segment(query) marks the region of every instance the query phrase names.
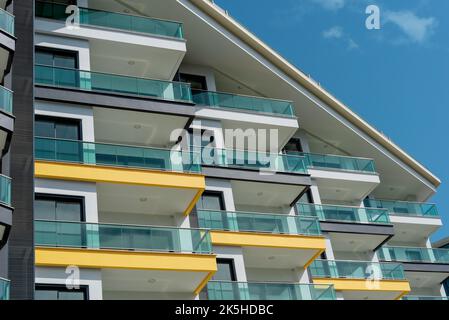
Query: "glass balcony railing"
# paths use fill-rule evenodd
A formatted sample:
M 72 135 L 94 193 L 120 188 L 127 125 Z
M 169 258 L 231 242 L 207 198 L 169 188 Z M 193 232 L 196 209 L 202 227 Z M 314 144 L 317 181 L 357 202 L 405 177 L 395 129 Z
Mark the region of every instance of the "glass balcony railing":
M 144 147 L 108 144 L 40 137 L 35 137 L 35 156 L 37 160 L 80 163 L 85 164 L 150 169 L 154 170 L 197 173 L 201 172 L 201 166 L 195 158 L 197 156 L 192 152 Z
M 10 282 L 11 281 L 1 278 L 0 279 L 0 301 L 5 300 L 9 300 Z
M 74 222 L 51 221 L 35 220 L 35 242 L 37 246 L 52 247 L 64 247 L 98 249 L 123 250 L 134 250 L 163 252 L 192 253 L 209 254 L 213 251 L 208 230 L 174 228 L 169 227 L 135 226 L 108 224 L 101 224 Z
M 385 261 L 407 262 L 416 263 L 426 263 L 445 264 L 449 264 L 449 249 L 418 248 L 410 247 L 395 247 L 385 246 L 377 251 L 379 259 Z
M 208 91 L 193 90 L 193 101 L 198 105 L 214 108 L 234 110 L 241 110 L 259 113 L 263 113 L 288 117 L 295 117 L 292 102 L 275 99 L 240 95 L 228 93 L 224 93 Z
M 197 211 L 200 228 L 241 232 L 255 232 L 277 234 L 302 235 L 320 235 L 321 232 L 318 220 L 315 218 L 302 217 L 279 214 L 263 214 L 239 212 L 204 210 Z
M 402 300 L 432 300 L 437 301 L 442 300 L 440 301 L 445 301 L 449 300 L 449 298 L 448 297 L 436 296 L 406 296 L 402 297 Z
M 88 26 L 122 30 L 129 32 L 141 33 L 183 39 L 183 29 L 181 23 L 164 20 L 150 18 L 148 17 L 131 15 L 127 14 L 110 12 L 78 7 L 79 13 L 79 24 L 83 26 Z M 65 21 L 73 13 L 72 9 L 66 14 L 67 5 L 50 2 L 36 1 L 35 10 L 37 17 Z
M 15 32 L 15 18 L 13 15 L 6 11 L 0 8 L 0 29 L 14 36 Z
M 5 205 L 11 206 L 11 178 L 8 177 L 3 175 L 0 175 L 0 203 L 7 204 Z
M 336 295 L 333 286 L 329 285 L 318 285 L 293 283 L 295 284 L 281 283 L 233 282 L 219 281 L 210 281 L 207 285 L 207 294 L 209 300 L 336 300 Z
M 214 166 L 232 168 L 242 168 L 252 170 L 257 170 L 271 172 L 280 172 L 300 174 L 306 174 L 307 170 L 304 161 L 304 157 L 296 155 L 276 154 L 273 153 L 255 152 L 240 150 L 220 149 L 208 147 L 203 147 L 201 150 L 201 154 L 202 164 L 206 166 Z M 193 147 L 193 150 L 199 151 L 201 149 Z
M 170 101 L 176 101 L 192 103 L 192 98 L 190 84 L 186 83 L 166 81 L 111 74 L 74 69 L 40 65 L 35 65 L 35 82 L 39 85 L 47 85 L 56 87 L 69 88 L 90 91 L 96 91 L 121 94 L 127 94 Z
M 11 115 L 13 108 L 13 95 L 12 91 L 2 86 L 0 86 L 0 110 L 5 111 L 3 112 L 10 113 Z
M 433 217 L 439 217 L 439 213 L 435 204 L 427 203 L 411 202 L 403 201 L 383 200 L 369 199 L 365 199 L 364 203 L 366 207 L 380 208 L 384 208 L 388 210 L 391 214 L 395 215 L 408 216 Z
M 389 213 L 386 209 L 351 207 L 347 206 L 325 205 L 302 203 L 297 203 L 296 207 L 299 214 L 305 216 L 317 217 L 320 221 L 336 221 L 371 224 L 390 224 Z
M 320 169 L 344 171 L 359 172 L 369 174 L 375 174 L 376 172 L 374 160 L 371 159 L 334 155 L 319 154 L 309 153 L 289 152 L 289 154 L 293 154 L 300 155 L 304 156 L 306 164 L 309 169 Z
M 312 277 L 317 278 L 331 278 L 360 279 L 387 280 L 404 280 L 405 278 L 404 270 L 401 264 L 395 263 L 382 263 L 358 261 L 345 261 L 323 260 L 315 260 L 309 267 Z

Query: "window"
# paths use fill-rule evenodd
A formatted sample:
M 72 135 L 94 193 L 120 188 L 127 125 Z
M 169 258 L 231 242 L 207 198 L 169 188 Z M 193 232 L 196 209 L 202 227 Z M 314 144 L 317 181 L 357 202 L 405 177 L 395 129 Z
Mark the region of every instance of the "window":
M 35 56 L 36 64 L 55 67 L 64 68 L 76 69 L 78 66 L 78 54 L 77 52 L 46 48 L 36 48 L 35 52 Z
M 81 121 L 77 119 L 57 118 L 53 117 L 41 116 L 36 116 L 35 123 L 35 135 L 38 137 L 44 137 L 60 139 L 77 140 L 82 140 L 81 133 Z
M 47 195 L 35 195 L 35 218 L 39 220 L 64 221 L 80 222 L 84 220 L 84 203 L 83 198 L 74 197 L 70 197 Z
M 179 73 L 178 76 L 178 80 L 181 82 L 190 83 L 192 90 L 208 90 L 207 85 L 206 77 L 204 76 L 187 74 L 183 73 Z
M 205 191 L 199 200 L 197 204 L 198 209 L 211 210 L 215 210 L 220 211 L 225 210 L 225 207 L 223 199 L 223 195 L 221 192 L 217 192 Z
M 37 116 L 35 123 L 35 134 L 38 138 L 36 139 L 35 152 L 37 160 L 38 159 L 78 162 L 83 162 L 83 156 L 84 152 L 82 143 L 77 141 L 82 140 L 81 133 L 81 124 L 80 120 L 74 119 L 57 118 L 41 116 Z M 54 139 L 63 139 L 61 140 L 52 140 Z
M 235 272 L 234 261 L 233 259 L 217 259 L 217 272 L 213 275 L 213 280 L 222 281 L 237 281 Z
M 78 289 L 69 289 L 64 285 L 39 285 L 41 284 L 35 286 L 35 300 L 88 300 L 88 286 L 82 286 Z
M 79 79 L 79 75 L 77 70 L 78 66 L 78 53 L 76 52 L 53 49 L 41 48 L 36 48 L 35 54 L 36 72 L 36 82 L 43 84 L 63 86 L 74 87 L 78 87 L 80 82 Z
M 283 150 L 285 154 L 290 153 L 299 153 L 303 152 L 300 139 L 296 138 L 292 138 L 285 146 Z

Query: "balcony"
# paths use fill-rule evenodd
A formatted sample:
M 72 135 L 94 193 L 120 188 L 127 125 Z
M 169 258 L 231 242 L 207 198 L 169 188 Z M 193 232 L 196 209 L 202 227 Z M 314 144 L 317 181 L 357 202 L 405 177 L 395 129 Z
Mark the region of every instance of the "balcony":
M 14 35 L 15 33 L 14 29 L 15 27 L 15 19 L 13 15 L 6 11 L 2 8 L 0 8 L 0 78 L 3 79 L 9 73 L 11 66 L 12 59 L 15 51 L 15 45 L 16 39 Z
M 0 203 L 9 206 L 11 206 L 11 178 L 8 177 L 3 175 L 0 175 Z
M 412 288 L 418 288 L 427 292 L 434 292 L 434 288 L 439 288 L 442 282 L 448 278 L 449 274 L 449 249 L 441 249 L 404 247 L 383 246 L 377 253 L 379 260 L 400 262 L 404 267 L 407 279 L 409 279 Z
M 124 203 L 134 203 L 140 199 L 157 198 L 161 205 L 157 209 L 168 214 L 182 213 L 188 215 L 205 188 L 205 177 L 199 174 L 202 167 L 193 161 L 194 157 L 193 153 L 145 147 L 118 145 L 48 138 L 36 137 L 35 142 L 35 174 L 37 178 L 93 182 L 97 183 L 98 193 L 103 196 L 112 200 L 122 199 Z M 177 203 L 171 200 L 177 198 Z M 123 213 L 127 208 L 123 207 Z
M 325 241 L 321 234 L 318 220 L 314 218 L 272 214 L 203 210 L 199 210 L 197 214 L 200 227 L 211 229 L 211 238 L 214 245 L 223 246 L 240 247 L 244 249 L 245 266 L 249 268 L 305 268 L 320 254 L 325 250 Z
M 321 235 L 318 219 L 303 217 L 279 214 L 251 213 L 245 212 L 216 211 L 208 210 L 198 210 L 198 216 L 199 224 L 201 228 L 216 230 L 221 230 L 235 232 L 249 232 L 275 234 L 300 235 L 306 235 L 317 236 Z
M 295 117 L 292 102 L 288 101 L 260 97 L 248 96 L 227 93 L 193 90 L 193 100 L 197 105 L 212 108 L 224 109 L 241 111 L 245 111 L 253 113 L 259 113 L 284 117 L 288 117 L 292 118 Z
M 35 65 L 35 81 L 37 85 L 50 86 L 60 88 L 68 88 L 78 90 L 97 92 L 102 92 L 110 94 L 127 95 L 136 96 L 145 98 L 187 103 L 192 103 L 192 97 L 189 83 L 183 83 L 158 80 L 121 75 L 72 69 L 41 65 Z
M 256 170 L 275 173 L 275 172 L 295 174 L 307 174 L 307 169 L 304 162 L 305 158 L 300 156 L 295 155 L 277 154 L 260 152 L 256 152 L 240 150 L 230 150 L 205 147 L 202 150 L 202 164 L 205 166 L 215 166 L 229 168 L 236 168 L 248 170 Z M 193 151 L 198 148 L 193 147 Z
M 81 163 L 89 165 L 113 166 L 117 167 L 138 168 L 164 171 L 201 173 L 201 165 L 193 162 L 195 154 L 191 152 L 145 147 L 118 145 L 70 140 L 36 137 L 35 140 L 35 156 L 37 160 Z
M 334 288 L 330 285 L 322 285 L 283 283 L 230 282 L 220 281 L 210 281 L 207 285 L 207 290 L 208 300 L 335 300 L 336 298 Z
M 0 30 L 1 30 L 13 36 L 14 36 L 15 32 L 15 19 L 13 15 L 1 8 L 0 9 Z
M 91 64 L 99 71 L 118 73 L 125 68 L 131 76 L 153 77 L 168 80 L 173 79 L 175 73 L 183 59 L 186 52 L 186 43 L 183 37 L 183 29 L 181 23 L 121 13 L 103 11 L 89 8 L 77 7 L 77 11 L 70 9 L 66 14 L 67 5 L 50 2 L 37 1 L 35 12 L 36 16 L 35 29 L 38 34 L 51 34 L 85 40 L 89 41 Z M 71 20 L 67 24 L 68 16 L 72 16 Z M 74 23 L 78 17 L 79 24 Z M 132 60 L 134 64 L 127 64 Z
M 0 152 L 5 153 L 8 151 L 10 143 L 14 129 L 14 117 L 12 114 L 13 99 L 13 95 L 12 91 L 0 85 Z
M 382 248 L 378 251 L 379 259 L 386 261 L 392 261 L 414 263 L 421 263 L 444 264 L 449 264 L 449 249 L 418 248 L 406 247 L 392 247 L 388 246 Z
M 370 252 L 375 250 L 394 235 L 394 228 L 390 221 L 387 209 L 368 208 L 345 206 L 312 204 L 306 203 L 297 203 L 296 208 L 299 215 L 304 216 L 317 217 L 320 221 L 321 229 L 328 234 L 332 242 L 334 251 Z
M 0 175 L 0 251 L 4 247 L 8 240 L 9 235 L 12 223 L 12 217 L 13 209 L 11 206 L 11 179 L 3 175 Z
M 405 216 L 416 217 L 428 217 L 430 218 L 435 217 L 439 217 L 439 213 L 435 204 L 427 203 L 412 202 L 402 201 L 384 200 L 370 199 L 366 199 L 364 204 L 368 207 L 379 208 L 384 208 L 388 210 L 391 215 Z
M 183 32 L 181 23 L 140 16 L 129 15 L 120 13 L 109 12 L 79 7 L 79 21 L 80 25 L 122 30 L 130 32 L 141 33 L 183 39 Z M 36 1 L 35 12 L 37 17 L 64 21 L 65 22 L 69 16 L 66 12 L 67 5 L 48 2 Z
M 352 223 L 375 224 L 390 224 L 388 211 L 384 209 L 377 209 L 356 207 L 329 205 L 322 205 L 302 203 L 298 203 L 297 206 L 298 212 L 302 215 L 316 217 L 321 221 L 335 221 Z
M 306 171 L 303 158 L 299 156 L 293 156 L 274 153 L 256 152 L 240 150 L 220 149 L 209 147 L 200 148 L 193 145 L 192 149 L 201 153 L 201 160 L 203 172 L 207 177 L 221 179 L 225 179 L 231 182 L 234 196 L 234 200 L 236 207 L 281 207 L 295 202 L 298 198 L 311 184 L 311 180 Z
M 11 281 L 1 278 L 0 279 L 0 301 L 5 300 L 9 300 L 10 282 Z
M 380 180 L 375 168 L 374 160 L 370 159 L 344 156 L 308 153 L 290 153 L 304 156 L 307 168 L 313 179 L 317 181 L 320 191 L 321 199 L 326 202 L 345 201 L 362 201 L 365 197 L 369 195 L 380 182 Z
M 318 154 L 310 153 L 302 153 L 305 157 L 307 166 L 312 169 L 318 169 L 341 171 L 362 173 L 369 174 L 376 174 L 374 160 L 365 158 L 343 156 L 339 155 Z
M 365 207 L 384 208 L 389 211 L 391 221 L 394 225 L 396 231 L 395 235 L 392 239 L 394 242 L 411 244 L 413 246 L 425 246 L 426 244 L 425 240 L 429 238 L 434 233 L 442 226 L 442 222 L 435 204 L 404 201 L 369 199 L 364 199 Z
M 313 278 L 313 282 L 317 284 L 333 284 L 336 290 L 341 292 L 346 299 L 383 299 L 387 300 L 398 299 L 410 291 L 410 286 L 405 276 L 404 270 L 401 264 L 393 263 L 384 263 L 357 261 L 316 260 L 308 267 Z
M 13 104 L 13 92 L 10 90 L 2 86 L 0 86 L 0 110 L 9 114 L 12 114 Z
M 405 296 L 401 299 L 404 300 L 409 300 L 414 301 L 419 300 L 426 301 L 445 301 L 449 300 L 449 298 L 448 297 L 438 296 Z
M 91 268 L 100 269 L 104 278 L 103 287 L 117 288 L 118 285 L 122 291 L 132 291 L 133 282 L 138 277 L 148 279 L 152 279 L 151 284 L 139 285 L 142 291 L 149 292 L 172 292 L 198 294 L 208 280 L 216 270 L 215 256 L 211 254 L 212 248 L 209 231 L 205 230 L 164 227 L 138 226 L 37 220 L 35 224 L 36 265 L 43 267 L 61 267 L 69 265 L 75 265 L 81 268 Z

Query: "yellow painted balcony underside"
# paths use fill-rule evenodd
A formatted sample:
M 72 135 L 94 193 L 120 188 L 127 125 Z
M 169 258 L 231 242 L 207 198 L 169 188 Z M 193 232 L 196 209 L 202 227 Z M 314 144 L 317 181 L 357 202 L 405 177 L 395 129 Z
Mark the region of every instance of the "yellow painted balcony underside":
M 211 241 L 213 245 L 246 247 L 256 247 L 279 248 L 298 250 L 311 250 L 315 252 L 310 260 L 303 266 L 306 268 L 318 257 L 325 251 L 326 247 L 325 238 L 320 236 L 292 235 L 263 233 L 219 231 L 213 230 L 211 233 Z
M 74 265 L 81 268 L 108 269 L 149 270 L 171 271 L 184 272 L 201 272 L 205 273 L 205 277 L 201 283 L 195 291 L 197 295 L 217 270 L 216 259 L 215 255 L 190 254 L 178 253 L 126 251 L 114 250 L 58 248 L 51 248 L 37 247 L 35 250 L 35 265 L 49 267 L 66 267 L 70 265 Z
M 399 299 L 403 296 L 409 293 L 411 289 L 409 282 L 406 280 L 379 280 L 377 281 L 361 279 L 340 279 L 328 278 L 318 279 L 314 278 L 313 281 L 314 284 L 330 284 L 334 285 L 335 290 L 340 291 L 373 291 L 398 292 L 399 296 L 395 299 Z
M 189 214 L 205 189 L 205 176 L 198 174 L 181 173 L 175 172 L 150 170 L 134 168 L 126 168 L 91 165 L 66 163 L 39 161 L 35 161 L 35 177 L 39 178 L 91 182 L 97 182 L 146 186 L 168 188 L 196 190 L 195 196 L 185 210 L 185 215 Z

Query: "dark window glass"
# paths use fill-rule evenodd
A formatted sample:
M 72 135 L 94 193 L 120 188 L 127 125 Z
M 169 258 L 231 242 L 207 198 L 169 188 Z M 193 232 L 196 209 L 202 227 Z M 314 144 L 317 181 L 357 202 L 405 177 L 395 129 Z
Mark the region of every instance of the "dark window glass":
M 194 75 L 182 73 L 180 73 L 178 79 L 179 81 L 187 83 L 190 83 L 192 89 L 195 90 L 208 90 L 207 85 L 206 77 L 198 75 Z
M 232 259 L 217 259 L 217 272 L 213 275 L 213 280 L 222 281 L 237 281 L 235 273 L 234 263 Z
M 289 152 L 293 153 L 298 152 L 303 152 L 303 151 L 300 140 L 301 139 L 293 138 L 285 145 L 284 149 L 284 153 L 289 153 Z
M 83 200 L 80 198 L 60 197 L 56 197 L 41 195 L 36 195 L 35 200 L 35 218 L 40 220 L 63 221 L 67 221 L 80 222 L 84 220 L 83 207 Z
M 78 289 L 74 289 L 72 290 L 67 288 L 63 285 L 36 285 L 35 292 L 35 300 L 88 300 L 88 287 L 81 287 Z
M 36 48 L 35 55 L 36 64 L 56 67 L 76 69 L 77 68 L 78 62 L 77 53 L 69 51 L 55 50 L 45 48 Z
M 44 137 L 62 139 L 77 140 L 81 140 L 81 124 L 79 120 L 74 119 L 56 118 L 37 116 L 35 122 L 35 126 L 36 136 L 40 137 Z
M 225 210 L 225 208 L 222 193 L 216 192 L 204 192 L 197 204 L 198 209 L 211 210 Z

